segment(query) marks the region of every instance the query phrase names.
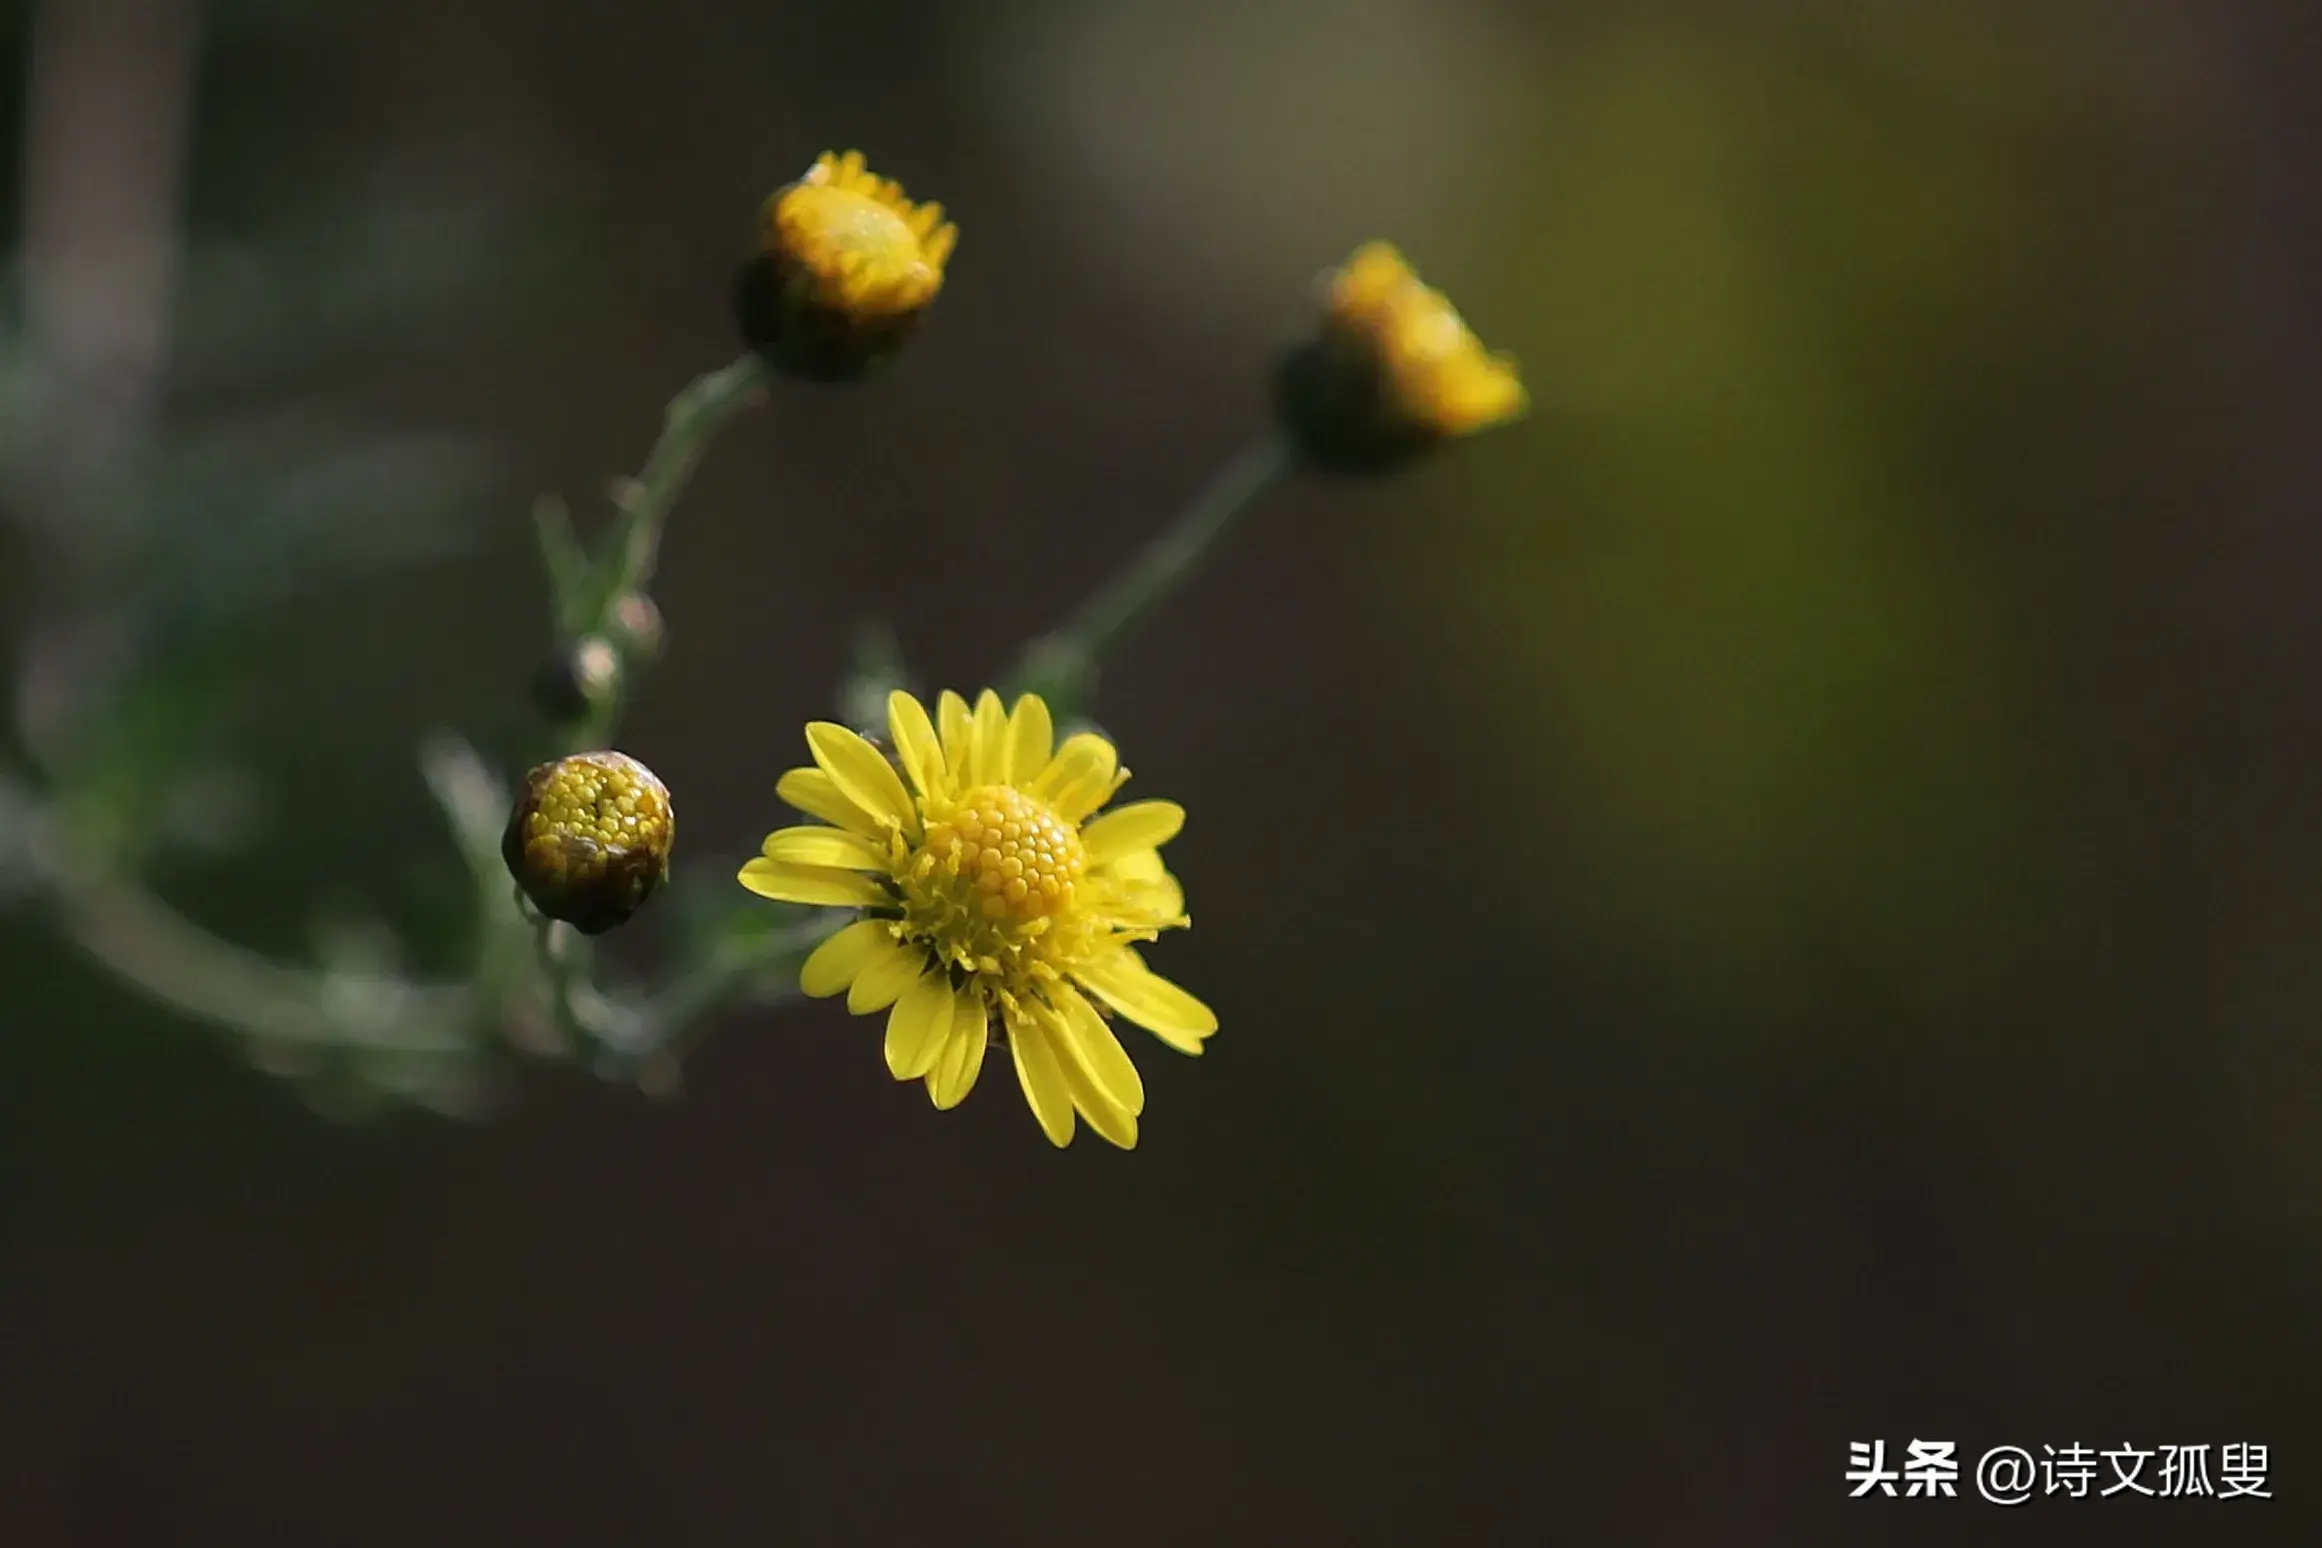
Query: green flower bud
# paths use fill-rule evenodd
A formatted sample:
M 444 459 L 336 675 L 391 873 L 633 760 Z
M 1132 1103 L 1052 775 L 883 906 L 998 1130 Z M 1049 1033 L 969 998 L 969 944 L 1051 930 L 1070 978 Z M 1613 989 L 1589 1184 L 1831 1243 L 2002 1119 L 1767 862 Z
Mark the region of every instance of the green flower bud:
M 610 642 L 593 634 L 563 648 L 541 666 L 534 678 L 533 698 L 540 711 L 560 726 L 581 720 L 593 710 L 611 701 L 620 687 L 621 658 Z
M 624 923 L 666 881 L 674 836 L 674 819 L 668 789 L 644 764 L 615 750 L 575 754 L 531 770 L 505 833 L 502 855 L 518 885 L 544 916 L 569 923 L 586 935 L 597 935 Z

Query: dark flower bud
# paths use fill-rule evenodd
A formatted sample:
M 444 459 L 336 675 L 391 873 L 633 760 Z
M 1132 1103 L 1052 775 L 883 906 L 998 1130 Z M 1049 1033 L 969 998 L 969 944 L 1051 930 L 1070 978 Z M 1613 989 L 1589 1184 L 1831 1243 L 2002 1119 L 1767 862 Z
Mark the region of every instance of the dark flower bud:
M 624 923 L 666 880 L 674 836 L 674 821 L 668 789 L 645 765 L 618 751 L 578 753 L 535 768 L 528 774 L 503 840 L 503 857 L 517 883 L 541 913 L 593 936 Z
M 565 646 L 539 668 L 533 683 L 533 698 L 540 711 L 559 726 L 576 722 L 613 699 L 620 686 L 621 663 L 619 654 L 607 639 L 592 635 Z

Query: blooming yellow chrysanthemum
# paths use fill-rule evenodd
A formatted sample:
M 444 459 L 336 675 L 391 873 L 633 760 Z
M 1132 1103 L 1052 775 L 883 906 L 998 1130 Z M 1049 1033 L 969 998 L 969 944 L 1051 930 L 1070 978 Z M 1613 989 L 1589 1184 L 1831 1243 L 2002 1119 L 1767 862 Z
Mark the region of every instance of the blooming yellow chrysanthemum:
M 1513 359 L 1487 351 L 1443 294 L 1426 286 L 1391 245 L 1374 241 L 1361 247 L 1344 266 L 1327 276 L 1322 326 L 1316 343 L 1294 357 L 1286 376 L 1286 411 L 1306 450 L 1323 462 L 1365 467 L 1390 462 L 1441 439 L 1464 436 L 1517 418 L 1528 401 Z
M 1051 1142 L 1068 1144 L 1078 1116 L 1116 1146 L 1134 1146 L 1144 1095 L 1140 1076 L 1109 1025 L 1108 1007 L 1191 1055 L 1218 1026 L 1208 1006 L 1148 968 L 1135 945 L 1188 922 L 1182 892 L 1157 852 L 1183 825 L 1184 811 L 1170 801 L 1138 801 L 1096 816 L 1129 777 L 1107 739 L 1083 732 L 1057 746 L 1045 701 L 1028 693 L 1010 711 L 987 689 L 972 710 L 957 693 L 941 695 L 936 720 L 907 692 L 888 699 L 893 761 L 860 734 L 831 722 L 810 723 L 805 733 L 816 766 L 791 770 L 777 785 L 782 799 L 823 823 L 777 830 L 739 874 L 742 885 L 770 899 L 864 910 L 807 958 L 800 979 L 809 996 L 845 995 L 854 1014 L 888 1010 L 884 1054 L 897 1080 L 921 1079 L 938 1109 L 955 1107 L 975 1084 L 995 1029 L 1003 1035 L 1026 1099 Z
M 744 268 L 738 300 L 745 335 L 751 344 L 798 374 L 831 379 L 849 378 L 889 355 L 904 341 L 940 290 L 958 236 L 939 203 L 912 203 L 897 183 L 870 173 L 859 151 L 822 155 L 803 177 L 773 194 L 762 208 L 756 257 Z

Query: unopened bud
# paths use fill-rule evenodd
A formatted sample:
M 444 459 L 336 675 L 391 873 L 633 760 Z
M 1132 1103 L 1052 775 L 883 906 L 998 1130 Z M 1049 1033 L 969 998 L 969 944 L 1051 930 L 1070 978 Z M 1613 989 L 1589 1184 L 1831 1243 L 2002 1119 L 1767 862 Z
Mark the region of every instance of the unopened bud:
M 1397 465 L 1445 440 L 1463 437 L 1516 418 L 1525 411 L 1526 396 L 1513 360 L 1487 352 L 1444 296 L 1424 285 L 1391 246 L 1371 242 L 1324 279 L 1320 323 L 1313 336 L 1286 355 L 1277 374 L 1276 391 L 1279 420 L 1309 465 L 1347 472 L 1375 472 Z
M 539 668 L 533 682 L 533 699 L 544 715 L 559 725 L 575 722 L 612 700 L 620 688 L 621 658 L 609 640 L 591 635 L 562 648 Z
M 800 179 L 773 194 L 763 208 L 757 249 L 738 275 L 735 293 L 737 317 L 745 342 L 783 372 L 813 380 L 846 381 L 863 375 L 902 348 L 939 291 L 957 235 L 938 204 L 910 202 L 896 183 L 869 173 L 859 152 L 823 155 Z
M 503 839 L 503 857 L 517 883 L 541 913 L 593 936 L 625 922 L 666 880 L 674 836 L 674 821 L 668 789 L 645 765 L 618 751 L 580 753 L 534 768 L 528 775 Z
M 611 630 L 632 659 L 643 661 L 657 657 L 665 640 L 665 627 L 662 613 L 650 597 L 640 592 L 624 592 L 614 605 Z

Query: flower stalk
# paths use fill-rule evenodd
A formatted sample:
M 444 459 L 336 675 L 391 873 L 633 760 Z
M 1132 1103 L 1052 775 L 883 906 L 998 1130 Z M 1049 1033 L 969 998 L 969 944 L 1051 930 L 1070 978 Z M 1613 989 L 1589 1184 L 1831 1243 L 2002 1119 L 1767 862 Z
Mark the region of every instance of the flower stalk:
M 1062 720 L 1078 718 L 1089 712 L 1101 666 L 1205 567 L 1265 499 L 1285 482 L 1299 464 L 1294 446 L 1283 436 L 1269 432 L 1257 437 L 1221 465 L 1193 499 L 1156 537 L 1137 553 L 1062 626 L 1028 646 L 1017 667 L 1011 691 L 1041 694 Z
M 695 379 L 672 400 L 666 411 L 663 431 L 638 476 L 623 486 L 616 502 L 622 519 L 613 545 L 618 561 L 594 599 L 589 632 L 610 631 L 621 599 L 628 593 L 645 594 L 657 568 L 660 543 L 671 511 L 682 495 L 710 442 L 747 407 L 761 400 L 770 377 L 765 363 L 753 353 Z
M 754 352 L 694 379 L 668 403 L 661 433 L 639 473 L 613 487 L 618 522 L 602 554 L 592 560 L 576 541 L 561 507 L 548 501 L 535 508 L 535 518 L 565 651 L 599 641 L 611 645 L 616 661 L 608 685 L 563 726 L 554 750 L 570 753 L 605 743 L 619 717 L 632 669 L 641 663 L 643 639 L 629 616 L 650 607 L 649 591 L 667 522 L 711 442 L 747 408 L 762 400 L 771 372 Z

